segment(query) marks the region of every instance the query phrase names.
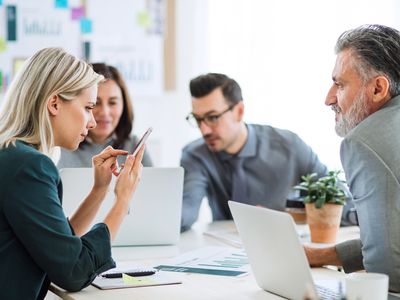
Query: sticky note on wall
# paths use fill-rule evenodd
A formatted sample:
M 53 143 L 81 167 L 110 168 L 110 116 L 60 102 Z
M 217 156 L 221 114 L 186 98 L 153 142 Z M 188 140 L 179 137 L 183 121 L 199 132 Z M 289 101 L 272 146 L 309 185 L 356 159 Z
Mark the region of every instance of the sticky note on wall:
M 7 29 L 7 41 L 16 41 L 17 39 L 17 13 L 16 6 L 14 5 L 7 5 L 6 9 Z
M 55 8 L 64 9 L 68 8 L 68 0 L 55 0 Z
M 81 18 L 80 21 L 81 34 L 82 33 L 91 33 L 92 31 L 92 21 L 89 19 L 85 18 Z
M 85 62 L 86 61 L 88 62 L 92 60 L 90 58 L 91 56 L 91 43 L 88 41 L 84 41 L 83 44 L 83 50 Z
M 149 27 L 151 23 L 151 19 L 150 15 L 148 11 L 142 11 L 137 14 L 137 23 L 140 27 L 144 27 L 145 28 Z
M 0 53 L 6 51 L 7 47 L 7 44 L 5 39 L 3 39 L 5 38 L 0 36 Z
M 71 9 L 71 19 L 74 20 L 78 20 L 84 17 L 85 15 L 85 11 L 84 7 L 74 7 L 72 8 Z
M 21 68 L 23 65 L 26 59 L 27 58 L 14 58 L 13 61 L 13 75 L 15 76 Z

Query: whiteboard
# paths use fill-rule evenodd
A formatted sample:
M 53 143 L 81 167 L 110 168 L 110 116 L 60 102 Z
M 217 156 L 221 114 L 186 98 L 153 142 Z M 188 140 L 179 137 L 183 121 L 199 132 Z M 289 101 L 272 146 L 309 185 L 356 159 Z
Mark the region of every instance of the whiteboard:
M 88 17 L 96 21 L 93 26 L 93 32 L 90 38 L 92 47 L 91 58 L 92 62 L 105 62 L 118 68 L 126 81 L 131 94 L 148 95 L 160 94 L 163 89 L 163 27 L 163 23 L 156 27 L 157 22 L 151 20 L 151 16 L 161 15 L 160 18 L 163 18 L 164 10 L 159 11 L 149 4 L 158 2 L 162 4 L 162 1 L 124 0 L 102 1 L 100 6 L 98 0 L 87 0 L 87 13 Z
M 55 46 L 64 48 L 69 52 L 81 58 L 86 58 L 84 44 L 89 45 L 89 54 L 90 62 L 104 62 L 116 66 L 121 72 L 126 80 L 130 92 L 133 96 L 140 95 L 159 95 L 163 90 L 163 63 L 165 16 L 165 0 L 88 0 L 84 1 L 76 0 L 0 0 L 0 24 L 6 24 L 0 27 L 0 100 L 4 97 L 4 93 L 21 62 L 32 55 L 38 50 L 46 47 Z M 15 6 L 16 14 L 16 41 L 8 40 L 8 19 L 7 10 L 8 6 Z M 75 9 L 80 9 L 83 13 L 82 17 L 77 18 Z
M 4 44 L 4 48 L 0 49 L 0 62 L 1 82 L 0 93 L 5 91 L 15 73 L 17 67 L 27 58 L 40 49 L 51 46 L 64 48 L 71 53 L 75 55 L 79 55 L 80 44 L 79 41 L 80 34 L 78 24 L 70 21 L 70 15 L 68 9 L 54 9 L 54 0 L 41 0 L 39 7 L 37 1 L 29 0 L 16 0 L 12 1 L 3 1 L 0 7 L 0 23 L 6 26 L 0 26 L 0 39 Z M 7 41 L 7 21 L 6 10 L 8 5 L 15 6 L 16 12 L 16 41 Z

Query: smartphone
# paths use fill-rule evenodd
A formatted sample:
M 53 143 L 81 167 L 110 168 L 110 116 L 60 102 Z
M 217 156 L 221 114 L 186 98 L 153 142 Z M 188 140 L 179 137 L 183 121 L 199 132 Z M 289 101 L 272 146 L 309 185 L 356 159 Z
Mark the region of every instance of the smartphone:
M 153 130 L 153 128 L 151 127 L 149 128 L 148 128 L 139 141 L 135 147 L 132 153 L 133 156 L 135 156 L 142 146 L 146 141 Z

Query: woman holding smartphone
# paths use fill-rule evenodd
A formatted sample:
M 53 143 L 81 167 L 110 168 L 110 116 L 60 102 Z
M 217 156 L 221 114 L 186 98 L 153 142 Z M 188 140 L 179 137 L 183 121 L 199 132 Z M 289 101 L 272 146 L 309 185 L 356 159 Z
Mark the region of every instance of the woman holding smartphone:
M 92 112 L 97 96 L 97 84 L 103 80 L 103 76 L 95 73 L 89 65 L 59 48 L 47 48 L 39 51 L 26 62 L 12 83 L 5 97 L 5 102 L 0 113 L 0 166 L 0 283 L 1 299 L 43 299 L 51 282 L 70 291 L 77 291 L 89 285 L 98 274 L 115 266 L 111 253 L 110 241 L 114 239 L 128 209 L 130 200 L 137 186 L 142 168 L 141 162 L 144 151 L 143 147 L 135 157 L 122 150 L 115 150 L 110 146 L 93 158 L 94 176 L 94 184 L 92 190 L 71 218 L 67 219 L 62 209 L 62 184 L 56 167 L 50 157 L 54 147 L 58 146 L 71 150 L 76 149 L 86 136 L 96 125 Z M 113 174 L 118 176 L 115 188 L 115 203 L 102 223 L 97 224 L 88 229 L 106 193 Z M 119 155 L 126 156 L 124 167 L 119 173 L 117 159 Z
M 60 159 L 57 164 L 57 168 L 78 167 L 92 167 L 92 157 L 108 146 L 111 146 L 116 149 L 122 149 L 132 153 L 139 140 L 138 136 L 132 135 L 132 131 L 134 119 L 132 101 L 129 95 L 127 87 L 120 73 L 115 67 L 102 63 L 93 63 L 92 65 L 95 72 L 104 76 L 105 81 L 98 84 L 97 103 L 93 110 L 93 115 L 98 126 L 89 132 L 84 142 L 82 142 L 77 150 L 73 151 L 62 149 Z M 145 153 L 142 162 L 145 167 L 153 166 L 150 157 Z M 119 164 L 123 163 L 124 157 L 118 158 Z

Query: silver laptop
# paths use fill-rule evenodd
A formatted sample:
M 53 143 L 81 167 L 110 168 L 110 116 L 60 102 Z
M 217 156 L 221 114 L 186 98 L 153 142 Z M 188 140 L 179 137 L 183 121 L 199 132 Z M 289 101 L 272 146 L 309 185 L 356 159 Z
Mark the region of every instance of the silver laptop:
M 324 292 L 328 294 L 324 298 L 320 291 L 317 292 L 304 250 L 301 244 L 292 218 L 289 214 L 265 208 L 253 206 L 231 201 L 228 202 L 235 223 L 248 256 L 251 267 L 257 283 L 261 288 L 269 292 L 291 299 L 305 299 L 305 295 L 313 296 L 317 295 L 321 298 L 332 299 L 339 299 L 342 293 L 338 290 L 341 286 L 340 281 L 336 280 L 324 281 L 325 286 Z
M 175 168 L 155 168 L 145 167 L 143 170 L 141 180 L 134 194 L 129 211 L 123 222 L 113 243 L 113 246 L 161 245 L 169 245 L 178 243 L 180 232 L 183 184 L 183 168 L 179 167 Z M 83 199 L 87 196 L 93 185 L 93 170 L 90 168 L 65 168 L 60 171 L 63 186 L 63 208 L 68 217 L 76 210 Z M 114 175 L 109 190 L 99 211 L 93 223 L 102 222 L 114 202 L 114 188 L 116 180 Z

